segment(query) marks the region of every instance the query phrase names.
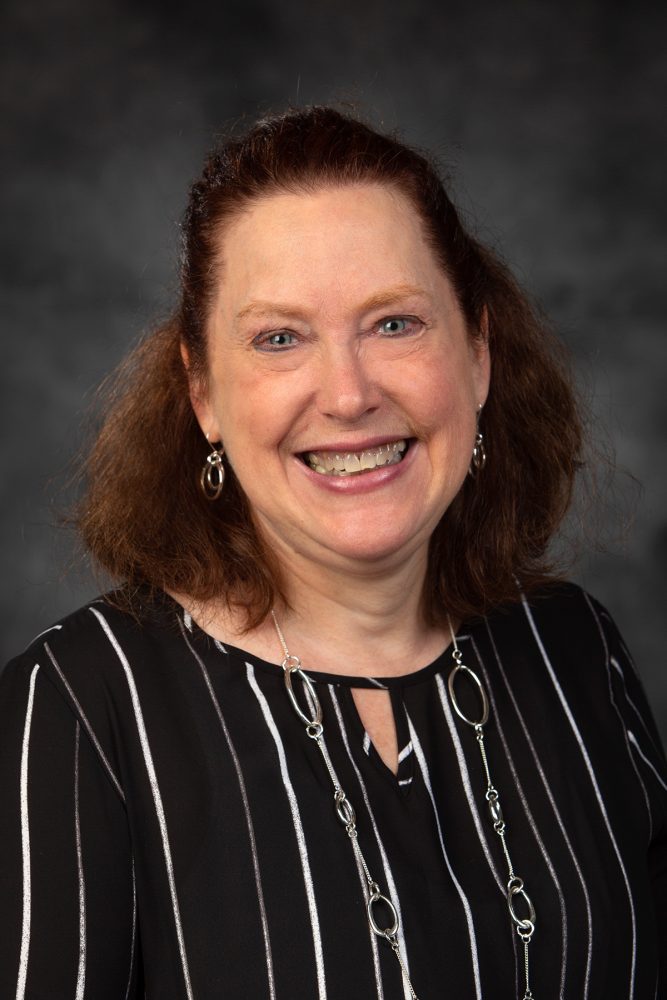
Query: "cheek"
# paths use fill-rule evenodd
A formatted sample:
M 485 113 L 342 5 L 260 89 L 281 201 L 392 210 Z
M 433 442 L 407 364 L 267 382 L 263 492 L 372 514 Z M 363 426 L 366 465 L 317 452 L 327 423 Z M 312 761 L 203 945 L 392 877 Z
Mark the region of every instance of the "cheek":
M 289 428 L 290 415 L 288 398 L 284 399 L 266 384 L 266 380 L 255 376 L 231 380 L 218 394 L 218 411 L 220 423 L 223 429 L 223 440 L 229 461 L 242 477 L 244 469 L 256 470 L 253 474 L 260 474 L 260 460 L 266 466 L 267 456 L 275 454 L 278 446 Z
M 427 434 L 441 433 L 446 435 L 458 437 L 468 429 L 474 427 L 476 406 L 468 385 L 450 367 L 444 368 L 434 365 L 425 371 L 420 379 L 410 377 L 410 390 L 413 401 L 413 412 L 417 425 L 417 429 Z

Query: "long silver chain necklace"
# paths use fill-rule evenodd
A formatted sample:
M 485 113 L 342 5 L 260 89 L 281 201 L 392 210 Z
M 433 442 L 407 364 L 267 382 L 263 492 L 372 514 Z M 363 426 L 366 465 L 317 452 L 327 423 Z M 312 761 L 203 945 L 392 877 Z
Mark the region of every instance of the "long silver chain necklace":
M 302 668 L 300 659 L 290 653 L 274 611 L 271 611 L 273 621 L 284 655 L 282 666 L 286 690 L 293 709 L 305 728 L 307 736 L 314 741 L 322 756 L 333 786 L 335 811 L 348 836 L 358 864 L 363 872 L 367 883 L 367 914 L 370 928 L 376 936 L 387 941 L 396 957 L 412 1000 L 418 1000 L 399 946 L 399 919 L 396 909 L 390 899 L 382 893 L 379 884 L 371 875 L 359 843 L 355 812 L 337 777 L 324 738 L 323 713 L 315 685 Z M 536 917 L 534 906 L 524 887 L 524 881 L 515 873 L 507 842 L 507 827 L 504 820 L 498 793 L 491 778 L 483 731 L 490 714 L 489 702 L 483 683 L 475 672 L 465 665 L 455 634 L 448 619 L 454 648 L 452 654 L 454 665 L 448 677 L 448 691 L 453 708 L 460 719 L 474 730 L 486 778 L 485 798 L 493 828 L 500 839 L 508 870 L 507 899 L 509 914 L 524 948 L 525 988 L 522 1000 L 535 1000 L 530 986 L 529 947 L 535 931 Z M 467 676 L 476 688 L 481 700 L 481 711 L 478 719 L 469 718 L 459 706 L 455 691 L 455 683 L 459 674 Z M 293 677 L 300 679 L 305 689 L 310 715 L 303 710 L 296 697 L 293 686 Z M 516 911 L 517 898 L 522 897 L 528 915 L 522 918 Z M 389 923 L 384 927 L 379 921 L 382 907 L 389 916 Z

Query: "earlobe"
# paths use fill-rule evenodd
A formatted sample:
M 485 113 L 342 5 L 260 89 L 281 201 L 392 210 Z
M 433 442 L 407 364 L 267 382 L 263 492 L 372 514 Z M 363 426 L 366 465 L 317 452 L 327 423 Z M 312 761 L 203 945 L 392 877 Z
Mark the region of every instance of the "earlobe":
M 489 337 L 490 335 L 488 310 L 486 304 L 482 309 L 475 343 L 481 360 L 485 355 L 488 363 L 489 347 Z
M 478 403 L 480 408 L 485 404 L 488 393 L 491 375 L 491 360 L 489 346 L 489 320 L 487 307 L 484 305 L 480 319 L 478 334 L 474 341 L 474 348 L 475 352 L 478 398 Z
M 200 427 L 207 440 L 216 441 L 220 440 L 220 435 L 215 428 L 208 397 L 200 380 L 193 375 L 188 351 L 186 345 L 181 341 L 180 350 L 181 356 L 187 377 L 190 401 Z
M 479 333 L 488 348 L 489 332 L 489 322 L 488 309 L 485 304 L 482 308 L 479 326 Z

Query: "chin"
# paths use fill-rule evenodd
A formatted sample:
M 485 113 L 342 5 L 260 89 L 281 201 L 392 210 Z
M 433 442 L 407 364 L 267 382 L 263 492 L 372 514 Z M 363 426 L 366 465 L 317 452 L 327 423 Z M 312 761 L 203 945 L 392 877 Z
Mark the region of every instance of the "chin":
M 413 533 L 397 536 L 379 538 L 371 532 L 366 531 L 363 537 L 353 536 L 335 536 L 335 545 L 328 545 L 329 549 L 344 560 L 366 565 L 371 564 L 391 563 L 396 558 L 404 558 L 408 550 L 418 547 Z

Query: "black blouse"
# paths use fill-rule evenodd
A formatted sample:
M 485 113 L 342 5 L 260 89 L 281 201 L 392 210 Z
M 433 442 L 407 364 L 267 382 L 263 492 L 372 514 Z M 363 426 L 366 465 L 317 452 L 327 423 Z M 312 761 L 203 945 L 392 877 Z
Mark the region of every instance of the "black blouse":
M 240 997 L 255 1000 L 410 1000 L 395 957 L 386 941 L 372 934 L 367 919 L 367 882 L 334 809 L 332 783 L 321 755 L 288 702 L 281 667 L 211 639 L 166 596 L 132 617 L 101 599 L 42 634 L 0 677 L 0 997 L 94 1000 L 219 1000 Z M 462 628 L 458 638 L 464 661 L 484 682 L 491 710 L 484 737 L 491 775 L 500 797 L 511 858 L 537 913 L 529 960 L 534 998 L 646 1000 L 667 995 L 667 767 L 640 683 L 618 632 L 604 609 L 575 586 L 564 585 Z M 324 734 L 334 769 L 356 812 L 359 842 L 372 876 L 400 914 L 399 940 L 419 1000 L 453 997 L 501 1000 L 524 996 L 523 948 L 507 910 L 507 862 L 487 810 L 485 775 L 474 731 L 455 715 L 446 684 L 453 664 L 450 647 L 433 664 L 398 678 L 358 678 L 311 672 L 323 710 Z M 354 686 L 388 688 L 397 728 L 400 762 L 397 776 L 385 766 L 363 729 L 351 694 Z

